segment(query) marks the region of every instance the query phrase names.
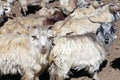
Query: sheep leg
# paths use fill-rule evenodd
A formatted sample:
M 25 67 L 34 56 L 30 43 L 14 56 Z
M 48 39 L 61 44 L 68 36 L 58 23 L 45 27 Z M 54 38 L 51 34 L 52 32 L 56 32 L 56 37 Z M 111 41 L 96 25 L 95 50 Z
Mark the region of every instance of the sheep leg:
M 93 80 L 99 80 L 98 75 L 97 76 L 98 71 L 95 71 L 93 74 Z
M 92 75 L 93 80 L 99 80 L 97 73 L 98 73 L 99 67 L 100 66 L 97 66 L 93 65 L 95 66 L 90 66 L 89 71 L 90 75 L 91 73 Z
M 55 65 L 53 63 L 49 69 L 50 76 L 50 80 L 65 80 L 63 79 L 68 78 L 67 73 L 69 72 L 66 72 L 66 75 L 64 69 L 60 68 L 59 68 Z M 65 73 L 62 73 L 63 72 Z
M 59 68 L 61 67 L 58 68 L 57 66 L 55 77 L 56 80 L 66 80 L 64 79 L 69 78 L 68 74 L 70 69 L 69 66 L 67 71 L 64 67 Z
M 23 13 L 24 17 L 25 16 L 27 15 L 26 11 L 28 11 L 28 10 L 27 6 L 22 6 L 21 9 Z
M 35 80 L 39 80 L 39 77 L 35 77 Z
M 33 70 L 35 74 L 35 80 L 39 80 L 39 78 L 40 72 L 42 67 L 39 65 L 37 65 L 33 67 Z
M 29 71 L 26 71 L 24 75 L 22 76 L 21 80 L 34 80 L 34 74 Z
M 49 70 L 50 78 L 50 80 L 55 80 L 55 69 L 56 69 L 54 64 L 51 64 L 51 65 L 48 70 Z
M 50 80 L 55 80 L 55 75 L 51 73 L 50 74 Z

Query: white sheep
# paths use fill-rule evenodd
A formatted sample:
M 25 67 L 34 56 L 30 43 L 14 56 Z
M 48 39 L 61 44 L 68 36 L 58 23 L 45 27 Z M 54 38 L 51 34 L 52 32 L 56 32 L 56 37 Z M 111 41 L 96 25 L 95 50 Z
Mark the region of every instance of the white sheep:
M 73 12 L 74 13 L 69 16 L 71 17 L 68 17 L 64 20 L 57 22 L 55 24 L 52 28 L 54 35 L 57 36 L 66 35 L 68 33 L 72 33 L 73 35 L 78 34 L 86 33 L 87 32 L 95 32 L 97 28 L 98 28 L 100 24 L 99 23 L 95 23 L 91 22 L 88 18 L 89 18 L 94 21 L 99 22 L 110 22 L 114 21 L 120 17 L 119 15 L 117 16 L 113 16 L 118 14 L 113 13 L 115 14 L 112 14 L 109 10 L 109 5 L 104 5 L 106 6 L 101 7 L 103 8 L 95 9 L 91 6 L 88 8 L 81 8 L 77 9 Z
M 18 0 L 21 6 L 21 8 L 23 11 L 24 15 L 26 15 L 26 11 L 28 11 L 28 7 L 27 9 L 28 6 L 33 6 L 37 5 L 43 7 L 45 7 L 47 3 L 50 3 L 48 2 L 52 0 Z
M 14 20 L 8 20 L 0 29 L 0 35 L 4 35 L 2 34 L 9 35 L 14 35 L 25 34 L 29 34 L 29 33 L 28 29 L 24 27 L 25 26 L 21 24 Z
M 44 21 L 46 20 L 46 17 L 18 17 L 7 21 L 0 29 L 0 34 L 16 35 L 17 34 L 29 34 L 29 33 L 28 29 L 34 25 L 44 25 Z
M 9 4 L 14 5 L 14 2 L 17 0 L 8 0 L 5 2 L 11 3 Z
M 63 80 L 69 77 L 68 74 L 71 68 L 79 71 L 80 70 L 84 68 L 87 68 L 89 73 L 92 74 L 92 78 L 95 80 L 99 80 L 98 76 L 97 75 L 100 66 L 105 59 L 107 54 L 107 49 L 114 39 L 115 35 L 115 30 L 112 23 L 102 23 L 99 27 L 96 32 L 96 34 L 91 32 L 78 35 L 69 35 L 58 37 L 55 38 L 53 42 L 54 44 L 54 45 L 51 51 L 49 60 L 51 65 L 49 69 L 50 75 L 50 80 Z
M 62 20 L 66 17 L 65 16 L 62 10 L 57 8 L 50 8 L 44 7 L 38 11 L 38 13 L 40 16 L 44 16 L 49 18 L 50 20 L 51 18 L 54 19 L 54 21 L 57 21 Z
M 3 10 L 2 6 L 0 6 L 0 25 L 3 21 L 4 23 L 5 15 L 6 17 L 5 13 L 4 8 Z
M 4 2 L 0 1 L 0 25 L 4 23 L 5 21 L 6 23 L 7 17 L 5 11 L 5 9 L 3 7 L 3 3 Z
M 28 29 L 30 27 L 34 25 L 42 25 L 47 26 L 48 25 L 52 25 L 57 21 L 62 20 L 60 19 L 64 19 L 64 14 L 63 16 L 62 12 L 58 11 L 59 12 L 56 12 L 50 16 L 49 17 L 47 16 L 30 17 L 19 17 L 12 19 L 8 20 L 0 29 L 0 34 L 13 34 L 11 35 L 20 33 L 25 34 L 29 34 Z
M 12 11 L 12 7 L 14 7 L 8 2 L 4 1 L 0 1 L 0 3 L 4 10 L 7 16 L 9 17 L 9 15 L 13 15 Z
M 78 7 L 87 7 L 88 4 L 89 3 L 84 0 L 60 0 L 60 4 L 64 13 L 68 15 L 69 14 L 73 11 Z
M 23 12 L 23 15 L 27 15 L 26 12 L 27 10 L 28 12 L 28 6 L 36 6 L 43 7 L 44 6 L 51 1 L 54 1 L 52 0 L 2 0 L 8 3 L 12 6 L 14 6 L 15 1 L 18 1 L 20 4 L 20 6 Z
M 39 80 L 39 75 L 44 68 L 47 67 L 48 62 L 47 58 L 49 54 L 49 52 L 51 48 L 52 44 L 51 45 L 52 41 L 50 37 L 51 35 L 51 34 L 50 30 L 46 28 L 38 28 L 38 26 L 34 26 L 34 28 L 29 30 L 31 31 L 31 34 L 29 35 L 22 35 L 24 34 L 18 35 L 14 35 L 16 36 L 10 35 L 0 35 L 0 64 L 1 62 L 0 69 L 1 75 L 11 74 L 15 74 L 19 73 L 22 77 L 21 80 Z
M 119 15 L 117 11 L 118 10 L 120 9 L 118 5 L 114 5 L 110 3 L 108 4 L 107 4 L 103 6 L 96 9 L 91 5 L 87 8 L 84 8 L 86 7 L 76 9 L 70 16 L 73 16 L 73 18 L 80 18 L 78 19 L 82 18 L 86 18 L 91 17 L 96 21 L 100 21 L 103 22 L 107 20 L 110 20 L 107 22 L 109 22 L 115 19 L 114 15 L 115 16 L 118 16 L 119 18 Z

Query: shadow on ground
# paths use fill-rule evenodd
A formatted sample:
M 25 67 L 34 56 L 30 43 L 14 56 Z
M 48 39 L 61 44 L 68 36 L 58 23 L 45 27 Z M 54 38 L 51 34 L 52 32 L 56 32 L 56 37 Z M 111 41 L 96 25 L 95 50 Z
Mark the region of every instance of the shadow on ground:
M 37 6 L 28 6 L 27 9 L 28 7 L 28 11 L 26 11 L 26 15 L 28 15 L 32 13 L 32 14 L 36 14 L 34 13 L 39 10 L 41 7 Z M 25 16 L 23 10 L 21 8 L 21 14 L 22 12 L 23 16 Z
M 83 69 L 79 71 L 72 70 L 70 71 L 74 74 L 70 75 L 70 78 L 77 78 L 86 76 L 87 77 L 91 78 L 91 75 L 86 71 L 84 70 L 86 69 Z M 101 65 L 100 68 L 99 72 L 103 70 L 102 69 L 106 67 L 107 61 L 106 59 Z
M 21 78 L 21 76 L 19 74 L 15 75 L 11 75 L 7 74 L 9 75 L 4 75 L 0 77 L 0 80 L 20 80 Z
M 88 72 L 83 69 L 79 71 L 74 71 L 76 70 L 71 69 L 70 73 L 71 71 L 71 74 L 69 74 L 70 78 L 76 78 L 86 76 L 90 78 L 91 78 L 91 76 Z M 21 78 L 22 77 L 18 74 L 19 75 L 4 75 L 0 77 L 0 80 L 20 80 Z M 40 80 L 49 80 L 49 74 L 47 70 L 40 76 Z M 106 67 L 107 61 L 106 59 L 100 67 L 100 71 L 102 71 L 103 68 Z M 120 58 L 119 61 L 120 63 Z M 65 79 L 68 80 L 70 79 Z
M 9 75 L 4 75 L 0 76 L 0 80 L 21 80 L 21 78 L 20 74 L 14 75 L 7 74 Z M 49 74 L 46 69 L 45 73 L 44 73 L 40 76 L 40 80 L 49 80 Z
M 120 71 L 120 58 L 115 58 L 111 63 L 111 65 L 110 66 L 115 69 L 119 69 Z

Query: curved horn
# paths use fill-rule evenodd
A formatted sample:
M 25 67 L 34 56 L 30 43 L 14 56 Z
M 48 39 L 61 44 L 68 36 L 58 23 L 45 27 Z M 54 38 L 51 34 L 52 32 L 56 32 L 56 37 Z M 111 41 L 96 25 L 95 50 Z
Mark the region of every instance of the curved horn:
M 96 1 L 90 1 L 92 2 L 88 2 L 96 9 L 105 5 L 106 4 Z
M 88 17 L 89 21 L 93 22 L 91 23 L 96 23 L 103 24 L 103 22 L 94 21 L 92 20 Z
M 116 11 L 120 11 L 120 5 L 110 5 L 109 8 L 109 10 L 113 12 Z

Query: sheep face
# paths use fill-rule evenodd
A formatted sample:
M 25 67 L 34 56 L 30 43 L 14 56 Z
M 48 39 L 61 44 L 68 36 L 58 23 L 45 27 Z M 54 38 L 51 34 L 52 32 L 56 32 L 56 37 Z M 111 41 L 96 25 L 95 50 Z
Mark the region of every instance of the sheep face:
M 0 21 L 2 19 L 4 12 L 4 10 L 2 9 L 0 9 Z
M 114 27 L 115 25 L 109 22 L 105 22 L 107 23 L 101 23 L 100 27 L 98 28 L 96 34 L 97 34 L 100 41 L 101 42 L 104 44 L 108 45 L 112 43 L 115 37 L 115 31 Z
M 0 8 L 1 12 L 4 12 L 6 14 L 3 16 L 8 17 L 10 17 L 8 16 L 13 14 L 12 11 L 13 6 L 9 3 L 7 2 L 3 1 L 1 2 L 0 3 Z
M 42 52 L 40 53 L 46 53 L 46 51 L 49 51 L 51 47 L 52 43 L 52 37 L 51 39 L 52 34 L 51 36 L 51 31 L 50 30 L 45 28 L 41 28 L 40 31 L 38 28 L 35 33 L 30 36 L 32 36 L 32 40 L 36 46 L 38 48 L 40 48 L 38 49 Z
M 5 11 L 6 14 L 10 14 L 12 9 L 12 6 L 8 3 L 4 4 L 2 6 Z
M 44 37 L 46 36 L 40 36 L 40 48 L 42 53 L 45 53 L 49 47 L 48 45 L 52 44 L 51 43 L 50 36 Z
M 6 18 L 5 12 L 3 8 L 0 8 L 0 24 L 4 23 Z M 0 7 L 1 7 L 1 6 L 0 5 Z

